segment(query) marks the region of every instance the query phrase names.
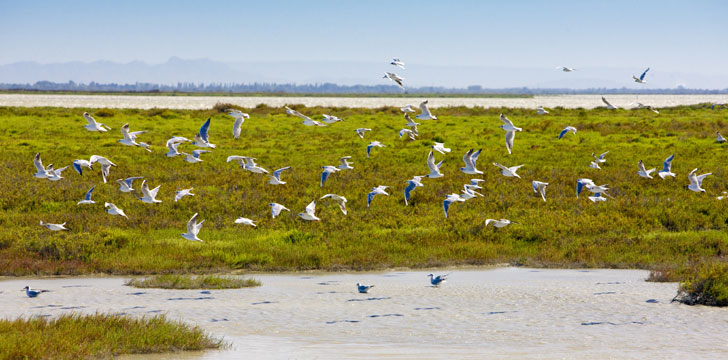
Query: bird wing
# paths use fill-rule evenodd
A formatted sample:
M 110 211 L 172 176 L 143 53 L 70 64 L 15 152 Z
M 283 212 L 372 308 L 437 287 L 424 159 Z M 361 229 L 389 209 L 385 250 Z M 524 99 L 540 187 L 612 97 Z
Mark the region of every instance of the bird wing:
M 405 199 L 406 206 L 407 205 L 410 198 L 410 192 L 416 188 L 416 183 L 412 181 L 408 181 L 408 186 L 407 186 L 404 191 Z
M 614 106 L 606 100 L 605 97 L 602 96 L 601 98 L 604 104 L 605 103 L 607 106 L 612 107 Z
M 505 171 L 506 171 L 510 170 L 506 167 L 496 162 L 494 162 L 493 165 L 494 165 Z
M 512 152 L 513 142 L 515 135 L 515 131 L 507 131 L 505 135 L 505 141 L 507 149 L 510 155 Z
M 35 166 L 39 172 L 45 172 L 46 170 L 43 165 L 42 162 L 41 158 L 40 153 L 37 153 L 35 156 L 33 161 Z
M 427 164 L 429 168 L 432 172 L 439 172 L 439 167 L 435 164 L 435 160 L 434 155 L 432 150 L 431 150 L 428 156 L 427 160 Z
M 671 170 L 671 163 L 674 157 L 674 154 L 673 154 L 669 156 L 664 162 L 663 172 L 670 172 Z
M 450 206 L 452 202 L 449 198 L 448 198 L 443 201 L 443 208 L 446 218 L 448 218 L 448 211 Z
M 599 160 L 604 160 L 605 155 L 609 153 L 609 151 L 603 153 L 599 156 Z
M 499 119 L 507 125 L 514 126 L 511 120 L 506 117 L 505 115 L 501 114 L 500 115 Z
M 322 187 L 323 185 L 326 181 L 328 177 L 331 172 L 327 169 L 323 170 L 325 171 L 322 171 L 320 179 L 320 186 Z
M 476 163 L 479 156 L 482 150 L 483 149 L 479 149 L 479 150 L 474 152 L 471 156 L 472 163 L 474 168 L 476 167 Z
M 146 180 L 144 180 L 141 187 L 141 190 L 145 198 L 146 197 L 153 198 L 153 197 L 150 193 L 150 191 L 148 185 L 146 184 Z
M 351 158 L 351 156 L 344 156 L 346 157 L 342 157 L 339 159 L 341 163 L 341 165 L 345 167 L 349 165 L 347 160 Z
M 82 175 L 82 166 L 76 161 L 75 160 L 72 164 L 73 168 L 81 175 Z
M 369 207 L 370 204 L 373 199 L 377 194 L 376 190 L 368 193 L 367 203 L 367 207 Z
M 702 182 L 706 176 L 712 175 L 712 173 L 705 173 L 707 174 L 703 174 L 696 177 L 697 181 L 699 186 L 702 186 Z
M 467 168 L 474 169 L 475 167 L 472 160 L 473 150 L 473 149 L 468 150 L 463 157 L 463 160 Z
M 638 163 L 638 166 L 639 170 L 646 173 L 646 170 L 644 165 L 641 159 Z
M 130 177 L 123 180 L 129 188 L 131 188 L 134 180 L 141 179 L 143 179 L 143 177 Z
M 83 115 L 86 120 L 88 121 L 88 125 L 95 127 L 97 127 L 97 123 L 93 117 L 89 114 L 88 113 L 84 113 Z
M 125 140 L 132 140 L 129 134 L 129 123 L 125 123 L 121 128 L 121 131 L 122 135 Z
M 314 215 L 315 211 L 315 200 L 310 203 L 310 204 L 306 206 L 305 211 L 307 213 L 311 215 Z
M 569 133 L 569 129 L 568 128 L 564 128 L 560 133 L 558 137 L 558 139 L 561 139 L 568 131 Z
M 291 168 L 292 167 L 289 166 L 285 167 L 278 169 L 273 172 L 273 176 L 280 180 L 280 176 L 282 172 Z
M 191 234 L 194 234 L 195 232 L 196 219 L 198 215 L 198 213 L 195 213 L 188 222 L 187 225 L 187 232 Z
M 428 104 L 428 100 L 424 100 L 420 105 L 420 109 L 422 113 L 422 115 L 426 115 L 430 117 L 431 117 L 431 113 L 427 105 Z
M 95 188 L 95 186 L 93 186 L 86 194 L 84 199 L 87 200 L 91 200 L 92 194 Z
M 211 118 L 208 118 L 207 120 L 201 127 L 198 134 L 205 142 L 209 142 L 208 130 L 209 130 Z
M 641 75 L 639 79 L 642 80 L 644 80 L 645 77 L 647 72 L 651 69 L 649 68 L 647 68 Z
M 236 119 L 233 125 L 233 135 L 235 139 L 238 139 L 241 133 L 241 126 L 244 121 L 244 119 L 241 115 L 241 117 L 237 117 L 234 119 Z

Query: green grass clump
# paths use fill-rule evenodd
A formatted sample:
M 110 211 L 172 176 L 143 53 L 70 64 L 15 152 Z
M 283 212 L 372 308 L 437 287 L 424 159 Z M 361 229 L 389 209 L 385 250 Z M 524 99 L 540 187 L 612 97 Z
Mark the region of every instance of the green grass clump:
M 105 314 L 84 315 L 70 314 L 49 319 L 43 318 L 20 319 L 12 320 L 0 319 L 0 359 L 71 359 L 108 358 L 124 354 L 157 353 L 190 350 L 199 350 L 220 348 L 226 346 L 221 340 L 213 339 L 197 327 L 177 321 L 170 321 L 163 315 L 138 318 Z
M 728 306 L 728 263 L 724 261 L 715 261 L 700 265 L 687 279 L 680 284 L 676 300 L 686 304 L 693 305 Z
M 143 279 L 130 279 L 124 285 L 140 288 L 182 289 L 235 289 L 240 288 L 261 286 L 260 282 L 254 279 L 244 279 L 218 276 L 214 275 L 203 275 L 195 276 L 191 275 L 169 274 L 165 274 Z

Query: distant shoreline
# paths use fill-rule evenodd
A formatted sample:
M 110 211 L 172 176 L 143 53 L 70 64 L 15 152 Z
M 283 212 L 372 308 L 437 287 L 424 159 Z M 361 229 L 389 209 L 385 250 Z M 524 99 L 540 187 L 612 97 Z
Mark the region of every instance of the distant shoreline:
M 0 90 L 0 94 L 56 95 L 102 95 L 125 96 L 183 96 L 226 97 L 329 97 L 352 98 L 466 98 L 534 98 L 533 94 L 484 93 L 480 94 L 466 93 L 352 93 L 295 93 L 273 92 L 176 92 L 154 91 L 86 91 L 52 90 L 25 90 L 21 89 L 17 90 Z

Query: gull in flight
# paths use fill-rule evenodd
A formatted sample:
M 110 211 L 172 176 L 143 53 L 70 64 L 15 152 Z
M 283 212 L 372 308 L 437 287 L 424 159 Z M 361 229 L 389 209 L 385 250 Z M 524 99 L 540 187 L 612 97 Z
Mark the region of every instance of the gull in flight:
M 322 166 L 323 170 L 320 177 L 320 187 L 324 187 L 323 186 L 330 174 L 335 172 L 340 171 L 340 169 L 336 167 L 332 166 Z
M 444 147 L 444 143 L 435 142 L 433 146 L 432 144 L 432 149 L 442 154 L 448 153 L 452 151 L 451 150 L 450 148 L 446 148 Z
M 320 221 L 321 219 L 315 216 L 315 200 L 314 200 L 309 204 L 307 205 L 304 211 L 304 212 L 298 214 L 298 216 L 305 220 L 312 221 Z
M 500 114 L 499 118 L 504 124 L 499 127 L 506 131 L 505 137 L 505 141 L 507 149 L 510 155 L 512 153 L 513 143 L 516 131 L 522 131 L 522 128 L 515 127 L 511 120 L 502 114 Z
M 593 197 L 592 195 L 587 198 L 593 202 L 607 201 L 607 198 L 601 195 L 601 193 L 594 193 Z
M 92 165 L 98 162 L 99 163 L 101 164 L 101 169 L 102 177 L 105 184 L 109 175 L 110 168 L 113 166 L 118 166 L 106 158 L 102 156 L 95 155 L 91 155 L 90 162 Z
M 208 133 L 210 125 L 211 118 L 208 118 L 206 122 L 202 125 L 198 133 L 194 137 L 193 145 L 203 148 L 215 148 L 217 145 L 209 143 L 209 133 Z
M 118 208 L 115 204 L 106 202 L 105 201 L 104 206 L 106 208 L 106 212 L 112 215 L 115 215 L 122 216 L 128 219 L 127 215 L 125 214 L 123 210 Z
M 403 135 L 407 134 L 409 138 L 410 139 L 414 141 L 416 138 L 417 134 L 413 131 L 409 129 L 404 128 L 399 131 L 399 135 L 400 139 L 401 139 Z
M 177 202 L 186 196 L 194 196 L 194 194 L 190 192 L 194 189 L 192 188 L 188 188 L 190 189 L 185 189 L 177 191 L 176 192 L 175 196 L 174 201 Z
M 480 182 L 484 182 L 486 180 L 480 179 L 471 179 L 470 184 L 474 188 L 479 189 L 483 189 L 479 185 Z
M 368 291 L 375 285 L 364 285 L 360 283 L 357 283 L 357 289 L 359 293 L 368 293 Z
M 95 188 L 95 186 L 94 185 L 91 189 L 86 192 L 84 199 L 78 202 L 77 205 L 86 204 L 92 204 L 96 203 L 92 200 L 92 195 Z
M 540 106 L 536 108 L 538 116 L 539 115 L 543 115 L 548 114 L 550 113 L 542 106 Z
M 383 186 L 382 185 L 375 187 L 371 188 L 371 192 L 368 193 L 367 204 L 367 208 L 369 208 L 370 204 L 376 195 L 384 195 L 389 196 L 389 194 L 385 191 L 388 186 Z
M 599 162 L 593 161 L 591 161 L 589 167 L 592 168 L 596 169 L 601 170 L 601 168 L 598 163 Z
M 604 96 L 601 97 L 601 98 L 603 102 L 606 106 L 604 107 L 608 110 L 614 110 L 619 108 L 617 107 L 612 105 L 612 104 L 608 102 Z
M 403 83 L 404 78 L 401 77 L 394 73 L 389 72 L 385 72 L 385 74 L 383 78 L 385 78 L 389 79 L 395 83 L 403 90 L 405 90 Z
M 510 224 L 518 224 L 515 222 L 511 221 L 507 219 L 502 219 L 498 220 L 492 219 L 486 219 L 486 227 L 490 225 L 492 223 L 494 227 L 499 228 L 505 227 L 506 226 Z
M 524 165 L 520 165 L 511 167 L 506 167 L 496 162 L 492 164 L 502 169 L 501 170 L 501 174 L 507 177 L 515 177 L 520 178 L 520 176 L 516 173 L 519 168 L 523 166 Z
M 367 128 L 359 128 L 355 130 L 355 131 L 359 137 L 363 139 L 366 132 L 371 131 L 371 129 Z
M 105 132 L 111 129 L 111 128 L 106 125 L 102 123 L 98 123 L 89 113 L 85 112 L 84 111 L 83 116 L 88 122 L 88 124 L 83 126 L 89 131 L 92 131 Z
M 653 179 L 653 178 L 650 174 L 657 169 L 653 168 L 647 171 L 642 160 L 639 160 L 638 165 L 638 169 L 639 171 L 637 172 L 640 177 L 649 178 L 649 179 Z
M 541 195 L 542 198 L 545 203 L 546 200 L 545 195 L 546 191 L 546 187 L 550 184 L 548 183 L 534 180 L 533 182 L 532 180 L 532 187 L 534 192 Z
M 407 122 L 407 123 L 405 126 L 412 128 L 414 129 L 412 130 L 416 130 L 416 127 L 421 124 L 413 121 L 409 115 L 405 113 L 404 116 L 404 117 Z
M 398 67 L 402 69 L 405 69 L 405 63 L 403 62 L 398 58 L 394 58 L 390 64 Z
M 580 178 L 582 179 L 577 179 L 576 194 L 578 200 L 579 195 L 582 191 L 587 185 L 594 185 L 595 183 L 590 179 L 584 178 Z
M 404 107 L 403 106 L 400 110 L 405 113 L 415 113 L 416 111 L 414 106 L 410 104 L 409 104 Z
M 352 156 L 344 156 L 346 157 L 342 157 L 339 159 L 341 163 L 336 167 L 341 170 L 350 170 L 354 169 L 348 161 L 351 157 Z
M 432 149 L 429 153 L 427 160 L 427 164 L 429 169 L 430 169 L 430 174 L 426 175 L 426 177 L 431 178 L 437 178 L 442 177 L 445 175 L 444 174 L 440 172 L 440 168 L 444 160 L 442 160 L 438 163 L 436 165 L 434 155 Z
M 200 159 L 200 154 L 204 153 L 208 153 L 212 151 L 206 150 L 194 150 L 191 155 L 187 153 L 183 152 L 179 153 L 186 156 L 184 160 L 189 163 L 198 163 L 203 161 L 204 160 Z
M 48 178 L 50 174 L 49 175 L 49 170 L 47 169 L 43 166 L 41 158 L 40 153 L 36 153 L 36 154 L 33 161 L 37 171 L 33 176 L 37 178 Z
M 36 297 L 40 294 L 44 292 L 50 292 L 47 290 L 30 290 L 32 289 L 28 286 L 26 286 L 20 291 L 24 290 L 25 291 L 27 296 L 31 298 L 35 298 Z
M 167 146 L 169 150 L 165 155 L 168 157 L 174 157 L 183 154 L 178 151 L 177 147 L 183 142 L 189 142 L 190 140 L 184 137 L 172 137 L 166 142 L 166 146 Z
M 366 148 L 367 158 L 371 157 L 370 156 L 370 152 L 373 147 L 386 147 L 381 142 L 377 141 L 372 141 L 374 142 L 370 142 L 370 143 Z
M 660 178 L 665 179 L 665 177 L 670 177 L 670 176 L 674 178 L 676 176 L 675 174 L 671 172 L 671 165 L 672 161 L 674 158 L 674 154 L 671 154 L 664 162 L 663 169 L 659 171 L 657 173 Z
M 651 68 L 647 68 L 641 75 L 639 78 L 634 75 L 632 75 L 632 79 L 633 78 L 635 82 L 640 83 L 645 83 L 648 81 L 644 80 L 646 74 L 650 69 Z
M 61 224 L 57 224 L 45 223 L 45 222 L 41 220 L 40 223 L 41 226 L 43 226 L 52 231 L 68 230 L 65 226 L 66 222 L 65 222 Z
M 347 199 L 345 197 L 334 194 L 327 194 L 322 197 L 319 199 L 323 199 L 330 198 L 337 202 L 339 206 L 340 209 L 344 215 L 347 215 L 347 211 L 346 206 Z
M 328 124 L 332 124 L 336 122 L 343 121 L 343 119 L 339 118 L 336 116 L 331 115 L 323 114 L 323 118 L 322 120 L 323 122 Z
M 199 213 L 195 213 L 190 219 L 187 224 L 187 232 L 180 235 L 187 240 L 194 241 L 198 241 L 202 242 L 203 241 L 197 237 L 205 220 L 198 223 L 196 220 Z
M 67 166 L 57 169 L 53 168 L 52 164 L 48 165 L 47 170 L 49 174 L 48 179 L 52 181 L 58 181 L 62 179 L 63 178 L 61 175 L 62 171 L 63 171 L 69 167 Z
M 564 72 L 572 72 L 577 70 L 578 69 L 563 66 L 559 66 L 555 68 L 563 71 Z
M 291 210 L 282 205 L 277 203 L 270 203 L 268 204 L 271 208 L 272 216 L 272 218 L 276 218 L 281 212 L 283 210 L 289 211 Z
M 597 163 L 604 163 L 606 162 L 605 155 L 609 153 L 609 151 L 607 151 L 603 153 L 598 157 L 594 154 L 596 153 L 592 153 L 592 157 L 594 158 L 594 162 Z
M 448 195 L 447 195 L 446 199 L 443 202 L 443 208 L 446 218 L 449 218 L 449 209 L 452 203 L 457 202 L 464 202 L 465 200 L 459 194 L 453 193 Z
M 717 137 L 716 140 L 719 144 L 720 143 L 726 142 L 726 140 L 717 130 L 716 132 Z
M 143 180 L 141 191 L 143 195 L 144 196 L 138 199 L 142 201 L 142 202 L 149 203 L 161 203 L 162 201 L 156 199 L 157 194 L 161 186 L 162 185 L 159 185 L 155 188 L 150 190 L 147 184 L 146 185 L 146 180 Z
M 477 196 L 484 197 L 484 195 L 473 190 L 473 189 L 480 188 L 482 187 L 476 185 L 474 186 L 470 184 L 465 184 L 463 190 L 461 190 L 462 194 L 459 196 L 465 200 L 468 200 L 477 197 Z
M 133 181 L 139 179 L 143 179 L 143 177 L 128 177 L 130 178 L 122 179 L 117 179 L 116 182 L 120 184 L 120 186 L 119 190 L 123 192 L 130 192 L 134 190 L 132 186 L 133 185 Z
M 248 114 L 236 109 L 229 109 L 225 111 L 227 111 L 229 116 L 233 117 L 235 120 L 232 132 L 235 139 L 238 139 L 241 133 L 241 127 L 244 121 L 249 118 Z
M 243 217 L 239 217 L 233 222 L 236 224 L 240 224 L 247 225 L 255 227 L 257 226 L 254 222 L 254 221 L 248 218 Z
M 430 282 L 432 286 L 437 287 L 443 283 L 446 282 L 448 274 L 434 276 L 434 274 L 430 274 L 426 275 L 430 278 Z
M 136 138 L 138 135 L 146 133 L 148 131 L 141 131 L 129 132 L 129 123 L 127 123 L 121 127 L 121 131 L 123 139 L 117 141 L 123 145 L 132 146 L 136 146 L 141 147 L 148 151 L 148 152 L 152 152 L 148 144 L 143 142 L 137 143 Z
M 255 173 L 266 174 L 269 172 L 263 168 L 258 166 L 255 162 L 256 158 L 234 155 L 232 155 L 227 157 L 227 162 L 236 161 L 239 163 L 240 167 L 246 170 Z
M 688 189 L 693 191 L 696 192 L 705 192 L 705 190 L 701 188 L 704 178 L 710 175 L 712 175 L 712 173 L 708 173 L 700 175 L 696 175 L 695 173 L 698 169 L 696 168 L 689 173 L 688 177 L 690 181 L 690 184 L 688 185 Z
M 572 132 L 575 136 L 578 130 L 574 127 L 570 126 L 566 126 L 560 133 L 558 137 L 558 139 L 560 139 L 569 132 Z
M 75 171 L 76 170 L 81 176 L 84 167 L 89 169 L 92 170 L 92 164 L 89 160 L 78 159 L 73 161 L 72 165 Z
M 286 182 L 282 181 L 280 177 L 282 172 L 291 168 L 292 167 L 288 166 L 275 170 L 272 176 L 270 175 L 267 176 L 271 179 L 267 182 L 272 185 L 281 185 L 286 184 Z
M 302 124 L 308 126 L 325 126 L 327 125 L 314 120 L 307 116 L 297 111 L 292 109 L 287 106 L 285 106 L 287 114 L 296 116 L 302 119 L 304 119 L 303 120 Z
M 437 120 L 438 118 L 431 113 L 427 105 L 428 105 L 429 100 L 424 100 L 420 105 L 420 107 L 421 113 L 415 117 L 418 119 L 421 120 Z
M 659 111 L 655 108 L 649 105 L 646 105 L 639 102 L 638 102 L 630 104 L 630 105 L 634 105 L 633 104 L 637 106 L 637 109 L 647 109 L 657 114 L 659 114 Z
M 477 170 L 476 166 L 476 162 L 480 154 L 482 149 L 474 152 L 474 149 L 471 149 L 463 156 L 463 160 L 466 166 L 459 169 L 464 173 L 471 175 L 479 174 L 483 174 L 483 171 Z
M 423 176 L 414 176 L 413 179 L 408 180 L 405 182 L 409 185 L 404 189 L 404 197 L 406 206 L 408 206 L 408 203 L 411 196 L 411 191 L 412 191 L 417 187 L 421 187 L 425 186 L 421 183 Z

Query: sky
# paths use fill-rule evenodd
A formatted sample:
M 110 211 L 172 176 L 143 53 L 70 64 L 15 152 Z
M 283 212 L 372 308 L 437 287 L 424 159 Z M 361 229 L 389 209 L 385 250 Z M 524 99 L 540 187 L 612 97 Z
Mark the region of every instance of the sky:
M 639 72 L 649 66 L 655 71 L 693 73 L 708 76 L 728 76 L 728 40 L 727 1 L 582 1 L 260 1 L 97 1 L 0 1 L 0 65 L 23 61 L 46 63 L 105 60 L 124 63 L 134 61 L 161 63 L 174 56 L 189 59 L 205 58 L 226 63 L 255 62 L 387 62 L 393 57 L 400 57 L 410 66 L 418 65 L 447 68 L 462 67 L 502 68 L 552 68 L 563 65 L 580 69 L 599 68 L 624 68 Z

